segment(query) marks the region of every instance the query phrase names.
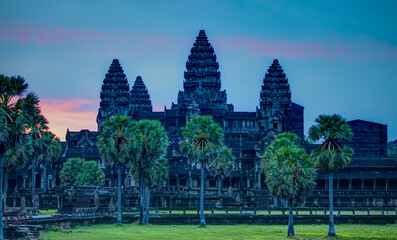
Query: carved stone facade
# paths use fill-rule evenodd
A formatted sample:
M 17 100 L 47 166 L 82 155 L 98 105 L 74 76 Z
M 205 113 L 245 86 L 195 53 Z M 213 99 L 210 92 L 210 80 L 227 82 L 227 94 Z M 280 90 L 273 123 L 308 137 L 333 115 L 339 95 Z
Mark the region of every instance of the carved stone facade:
M 269 203 L 269 196 L 263 195 L 266 190 L 265 177 L 261 168 L 261 157 L 266 147 L 278 133 L 287 131 L 296 133 L 304 140 L 304 123 L 303 115 L 304 107 L 292 102 L 290 87 L 285 73 L 277 59 L 273 60 L 265 75 L 261 89 L 258 88 L 259 106 L 253 112 L 236 112 L 232 104 L 228 104 L 226 90 L 221 90 L 221 76 L 215 52 L 208 39 L 204 30 L 200 30 L 187 61 L 184 76 L 183 91 L 179 91 L 176 105 L 172 103 L 171 108 L 160 112 L 153 112 L 149 92 L 141 77 L 137 77 L 130 92 L 127 79 L 118 60 L 114 59 L 105 77 L 100 95 L 100 106 L 97 118 L 98 132 L 83 130 L 79 132 L 67 132 L 63 156 L 53 168 L 53 178 L 59 186 L 59 172 L 63 162 L 70 157 L 83 157 L 88 160 L 95 160 L 101 163 L 106 175 L 105 186 L 116 186 L 114 166 L 103 164 L 98 150 L 95 145 L 97 136 L 102 129 L 102 123 L 110 117 L 117 114 L 128 115 L 137 120 L 144 119 L 159 120 L 167 131 L 169 139 L 168 157 L 170 166 L 170 172 L 165 187 L 179 187 L 183 189 L 198 189 L 199 184 L 200 166 L 189 164 L 179 149 L 179 143 L 182 139 L 181 131 L 190 117 L 197 115 L 210 115 L 223 128 L 225 135 L 225 144 L 232 149 L 233 154 L 236 158 L 236 165 L 230 176 L 221 182 L 223 191 L 228 192 L 232 191 L 242 196 L 250 196 L 254 199 L 265 199 Z M 397 159 L 386 159 L 387 143 L 387 125 L 356 120 L 349 122 L 355 135 L 351 144 L 355 151 L 354 159 L 346 169 L 335 173 L 335 189 L 348 191 L 360 189 L 367 192 L 355 193 L 360 200 L 367 193 L 369 188 L 384 191 L 394 191 L 386 200 L 380 192 L 376 195 L 393 206 L 397 204 Z M 327 174 L 320 173 L 317 180 L 317 189 L 310 198 L 313 203 L 327 199 L 326 191 L 327 187 Z M 16 183 L 9 186 L 28 186 L 26 171 L 21 171 L 16 178 Z M 209 176 L 206 181 L 207 189 L 217 189 L 219 183 Z M 125 173 L 122 180 L 127 185 L 134 186 L 134 181 Z M 315 145 L 306 144 L 307 151 L 311 150 Z M 350 195 L 344 194 L 347 202 Z

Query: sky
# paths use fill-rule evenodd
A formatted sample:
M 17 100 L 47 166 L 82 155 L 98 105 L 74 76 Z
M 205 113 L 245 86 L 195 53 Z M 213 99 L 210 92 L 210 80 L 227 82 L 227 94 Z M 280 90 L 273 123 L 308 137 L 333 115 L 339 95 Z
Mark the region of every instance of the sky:
M 104 77 L 113 59 L 119 59 L 131 86 L 138 75 L 142 77 L 149 91 L 154 109 L 160 111 L 177 101 L 178 90 L 183 90 L 183 75 L 190 50 L 200 29 L 204 29 L 215 51 L 220 66 L 222 89 L 226 89 L 229 103 L 233 103 L 236 111 L 254 111 L 259 104 L 259 95 L 264 76 L 273 59 L 278 58 L 288 78 L 292 93 L 292 101 L 305 107 L 304 114 L 306 132 L 319 114 L 339 113 L 349 120 L 361 119 L 388 125 L 388 140 L 397 140 L 397 1 L 373 0 L 278 1 L 190 0 L 105 1 L 99 0 L 38 1 L 2 0 L 0 4 L 0 74 L 23 76 L 29 84 L 29 89 L 40 95 L 42 112 L 50 122 L 49 127 L 64 141 L 67 127 L 72 131 L 83 129 L 97 130 L 96 118 L 100 100 L 99 96 Z

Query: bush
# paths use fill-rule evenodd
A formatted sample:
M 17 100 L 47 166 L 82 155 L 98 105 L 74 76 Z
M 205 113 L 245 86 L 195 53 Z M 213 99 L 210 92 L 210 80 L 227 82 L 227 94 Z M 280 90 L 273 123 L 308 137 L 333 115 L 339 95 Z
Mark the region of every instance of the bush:
M 98 164 L 94 161 L 86 161 L 81 158 L 69 158 L 65 163 L 60 174 L 60 177 L 63 185 L 70 185 L 74 186 L 85 185 L 100 185 L 102 182 L 105 176 L 102 170 Z

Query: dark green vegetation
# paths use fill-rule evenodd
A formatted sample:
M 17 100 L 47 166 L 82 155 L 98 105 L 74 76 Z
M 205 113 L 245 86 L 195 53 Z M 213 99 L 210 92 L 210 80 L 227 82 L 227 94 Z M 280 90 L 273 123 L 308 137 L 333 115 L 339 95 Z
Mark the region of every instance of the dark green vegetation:
M 11 168 L 16 168 L 21 167 L 26 163 L 22 160 L 27 158 L 29 153 L 33 154 L 31 163 L 35 163 L 35 154 L 39 154 L 39 152 L 34 153 L 28 146 L 32 146 L 41 136 L 43 131 L 47 129 L 47 122 L 41 114 L 40 108 L 38 107 L 39 99 L 36 94 L 30 92 L 25 95 L 28 85 L 23 78 L 19 76 L 15 77 L 8 77 L 0 74 L 0 196 L 3 196 L 3 170 L 4 166 Z M 2 221 L 0 221 L 0 239 L 3 239 L 3 228 Z M 0 201 L 0 209 L 3 209 L 3 201 Z M 34 176 L 34 167 L 32 167 L 32 176 Z M 2 211 L 0 211 L 0 219 L 2 219 Z M 34 177 L 33 180 L 33 187 L 34 185 Z
M 303 203 L 308 196 L 315 185 L 316 171 L 314 163 L 308 156 L 304 148 L 300 147 L 301 139 L 296 134 L 288 133 L 279 133 L 267 148 L 263 160 L 263 165 L 266 175 L 266 183 L 272 195 L 280 199 L 287 199 L 289 206 L 289 212 L 288 231 L 287 236 L 295 236 L 293 220 L 293 205 L 298 206 Z
M 132 121 L 130 117 L 117 115 L 112 117 L 104 123 L 104 128 L 103 132 L 99 135 L 97 144 L 102 157 L 106 162 L 115 164 L 117 166 L 118 178 L 117 185 L 118 183 L 118 216 L 117 220 L 120 225 L 122 221 L 121 206 L 121 172 L 124 167 L 136 158 L 140 143 L 139 142 L 137 125 L 135 121 Z
M 334 171 L 344 168 L 349 164 L 353 155 L 353 149 L 347 146 L 346 143 L 350 141 L 353 135 L 352 131 L 344 118 L 337 114 L 332 115 L 321 115 L 315 119 L 316 125 L 313 125 L 309 130 L 309 138 L 314 141 L 323 141 L 322 144 L 311 152 L 311 156 L 314 160 L 319 168 L 329 172 L 329 200 L 330 208 L 329 236 L 335 236 L 334 218 L 333 211 L 333 175 Z
M 168 177 L 168 161 L 165 157 L 168 146 L 168 139 L 166 131 L 159 121 L 146 120 L 142 120 L 138 122 L 132 120 L 130 117 L 117 115 L 112 117 L 104 123 L 104 129 L 98 138 L 98 146 L 103 159 L 107 162 L 116 164 L 118 171 L 118 222 L 120 225 L 122 221 L 121 208 L 121 172 L 127 165 L 131 167 L 131 172 L 136 181 L 140 183 L 141 189 L 140 214 L 139 221 L 140 224 L 148 223 L 149 219 L 150 197 L 150 189 L 159 185 Z M 146 213 L 144 217 L 144 207 Z
M 90 186 L 100 185 L 103 180 L 105 176 L 103 171 L 97 163 L 93 161 L 87 161 L 81 158 L 70 158 L 65 162 L 60 175 L 61 180 L 63 185 L 75 186 L 84 185 L 92 185 Z
M 162 225 L 142 225 L 132 224 L 118 225 L 115 224 L 111 225 L 97 225 L 89 227 L 77 227 L 71 230 L 62 230 L 58 228 L 50 229 L 53 230 L 41 233 L 41 240 L 62 240 L 71 239 L 75 240 L 118 239 L 187 239 L 245 239 L 287 239 L 285 235 L 286 226 L 274 225 L 214 225 L 203 228 L 192 225 L 170 225 L 166 226 Z M 389 225 L 339 225 L 338 230 L 338 239 L 347 239 L 351 240 L 356 239 L 397 239 L 397 224 L 391 224 Z M 327 225 L 298 225 L 296 228 L 296 237 L 299 239 L 334 239 L 326 236 Z
M 200 187 L 200 226 L 206 226 L 204 215 L 204 188 L 205 168 L 217 165 L 218 168 L 224 164 L 228 164 L 229 161 L 234 161 L 234 158 L 223 144 L 224 136 L 222 128 L 218 124 L 214 122 L 211 116 L 195 116 L 190 119 L 182 130 L 182 134 L 186 140 L 180 143 L 180 147 L 182 151 L 187 157 L 189 162 L 201 165 L 201 174 L 200 178 L 201 182 Z M 231 166 L 227 166 L 228 170 Z M 214 172 L 213 168 L 212 172 Z
M 141 197 L 140 206 L 139 223 L 144 224 L 149 222 L 150 200 L 150 192 L 152 188 L 160 186 L 167 179 L 169 166 L 168 161 L 165 157 L 167 152 L 168 144 L 168 137 L 166 131 L 159 121 L 147 120 L 141 120 L 137 123 L 139 143 L 140 143 L 139 150 L 136 154 L 138 157 L 131 163 L 131 172 L 132 174 L 140 185 L 141 189 Z

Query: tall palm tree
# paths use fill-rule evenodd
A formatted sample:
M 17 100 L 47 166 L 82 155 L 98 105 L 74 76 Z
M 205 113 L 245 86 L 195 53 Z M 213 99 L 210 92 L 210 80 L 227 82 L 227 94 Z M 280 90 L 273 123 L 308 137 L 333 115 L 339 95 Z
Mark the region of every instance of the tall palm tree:
M 4 154 L 4 167 L 5 171 L 4 172 L 4 193 L 7 194 L 8 188 L 8 173 L 11 171 L 15 171 L 24 167 L 25 167 L 26 163 L 27 163 L 26 159 L 31 155 L 33 150 L 31 146 L 32 145 L 27 142 L 31 139 L 30 138 L 27 134 L 23 134 L 21 137 L 22 142 L 26 143 L 25 144 L 14 146 L 13 146 L 7 150 Z
M 316 171 L 314 162 L 309 158 L 305 150 L 299 146 L 299 138 L 297 135 L 289 133 L 283 133 L 276 136 L 275 140 L 270 143 L 266 150 L 266 152 L 262 161 L 266 177 L 266 183 L 272 195 L 272 196 L 283 199 L 288 199 L 289 205 L 288 237 L 293 237 L 295 234 L 293 220 L 293 206 L 303 203 L 308 196 L 315 185 Z
M 104 127 L 103 132 L 99 135 L 97 144 L 103 159 L 107 162 L 116 164 L 118 175 L 118 215 L 117 220 L 118 224 L 122 224 L 121 199 L 121 172 L 122 168 L 132 161 L 134 161 L 139 153 L 140 147 L 139 138 L 138 134 L 137 123 L 127 116 L 115 115 L 103 123 Z
M 216 178 L 217 178 L 218 182 L 218 196 L 222 195 L 221 191 L 222 185 L 222 180 L 230 174 L 235 165 L 235 158 L 232 154 L 232 150 L 225 146 L 223 146 L 217 154 L 214 161 L 212 161 L 208 167 L 209 173 Z
M 201 167 L 200 204 L 200 226 L 206 226 L 204 214 L 204 188 L 205 170 L 215 159 L 216 153 L 222 148 L 224 136 L 222 128 L 214 122 L 211 116 L 195 116 L 190 119 L 182 130 L 182 134 L 186 140 L 180 143 L 180 147 L 182 151 L 187 157 L 190 163 L 200 163 Z
M 56 135 L 49 131 L 45 131 L 47 132 L 42 132 L 41 137 L 38 141 L 39 141 L 41 146 L 41 150 L 38 155 L 37 158 L 37 162 L 42 165 L 44 171 L 43 176 L 44 183 L 43 186 L 43 190 L 46 191 L 47 189 L 47 166 L 59 158 L 61 154 L 62 150 L 62 149 L 59 138 Z
M 29 93 L 25 96 L 23 95 L 27 92 L 28 85 L 23 78 L 19 76 L 15 77 L 11 77 L 0 75 L 0 197 L 3 193 L 3 178 L 4 156 L 7 150 L 18 147 L 20 145 L 24 144 L 24 134 L 31 123 L 34 113 L 36 110 L 37 105 L 32 104 L 32 98 L 36 95 L 33 93 Z M 3 228 L 2 221 L 0 221 L 0 240 L 3 240 Z M 3 201 L 0 201 L 0 208 L 1 210 Z M 2 211 L 0 211 L 0 219 L 2 219 Z
M 350 141 L 353 135 L 349 125 L 343 117 L 337 114 L 331 115 L 323 115 L 318 116 L 315 120 L 316 124 L 309 129 L 309 138 L 314 141 L 323 140 L 322 144 L 317 148 L 312 151 L 311 156 L 316 162 L 317 166 L 321 169 L 329 172 L 329 203 L 330 207 L 329 226 L 328 236 L 335 236 L 335 232 L 333 210 L 333 173 L 337 170 L 345 167 L 350 163 L 353 153 L 353 149 L 347 146 L 346 143 Z
M 165 157 L 161 157 L 151 162 L 151 164 L 144 169 L 144 182 L 145 190 L 143 202 L 144 215 L 143 217 L 142 224 L 149 223 L 150 201 L 151 189 L 161 186 L 168 177 L 169 171 L 169 166 L 168 159 L 164 158 Z M 131 174 L 135 176 L 135 178 L 139 185 L 141 181 L 140 178 L 139 164 L 133 164 L 131 170 Z
M 149 208 L 148 200 L 145 201 L 145 195 L 150 195 L 150 188 L 156 186 L 157 182 L 164 178 L 164 176 L 168 176 L 168 161 L 163 157 L 166 155 L 168 147 L 168 137 L 166 131 L 159 121 L 147 120 L 140 120 L 137 125 L 138 129 L 138 134 L 140 145 L 139 155 L 137 156 L 136 161 L 132 162 L 131 172 L 135 177 L 140 186 L 141 190 L 140 213 L 139 218 L 139 224 L 144 224 L 146 218 L 144 215 L 144 205 L 147 209 Z M 145 194 L 145 185 L 146 189 L 147 194 Z

